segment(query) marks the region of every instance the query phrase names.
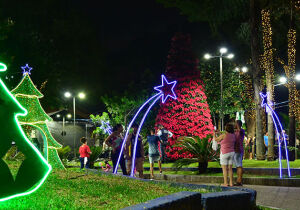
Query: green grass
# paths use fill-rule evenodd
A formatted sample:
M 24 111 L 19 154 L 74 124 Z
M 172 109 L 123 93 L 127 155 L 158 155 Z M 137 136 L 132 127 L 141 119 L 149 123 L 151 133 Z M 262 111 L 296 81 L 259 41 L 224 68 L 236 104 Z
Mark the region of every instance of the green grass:
M 98 175 L 92 174 L 86 175 L 82 172 L 77 172 L 74 170 L 58 171 L 52 172 L 43 186 L 31 195 L 17 198 L 3 202 L 1 202 L 1 209 L 118 209 L 133 205 L 153 199 L 181 191 L 195 191 L 203 193 L 210 192 L 206 189 L 191 190 L 186 188 L 176 187 L 172 187 L 169 183 L 158 184 L 109 175 Z

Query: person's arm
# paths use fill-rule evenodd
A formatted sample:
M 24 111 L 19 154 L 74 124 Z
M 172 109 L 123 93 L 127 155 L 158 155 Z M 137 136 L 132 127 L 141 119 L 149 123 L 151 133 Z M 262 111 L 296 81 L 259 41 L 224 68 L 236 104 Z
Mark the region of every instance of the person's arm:
M 111 139 L 114 135 L 114 133 L 111 134 L 106 138 L 104 142 L 106 142 L 104 143 L 110 147 L 112 147 L 113 146 L 111 142 L 110 141 Z
M 219 142 L 223 140 L 225 138 L 225 134 L 220 135 L 219 137 L 215 137 L 215 141 Z
M 168 138 L 171 138 L 173 135 L 173 133 L 169 131 L 168 132 Z
M 157 137 L 158 135 L 160 137 L 162 134 L 161 130 L 160 129 L 157 133 Z
M 86 151 L 87 149 L 87 153 L 92 154 L 92 153 L 89 146 L 88 145 Z

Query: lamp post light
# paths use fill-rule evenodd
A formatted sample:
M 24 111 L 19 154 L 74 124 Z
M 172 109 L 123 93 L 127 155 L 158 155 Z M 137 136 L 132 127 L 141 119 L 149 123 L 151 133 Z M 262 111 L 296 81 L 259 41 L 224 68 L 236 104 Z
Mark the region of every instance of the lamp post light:
M 282 76 L 279 78 L 279 83 L 274 85 L 274 87 L 277 86 L 286 84 L 288 81 L 286 77 Z M 296 80 L 294 81 L 299 82 L 300 80 L 300 74 L 297 74 L 294 79 L 291 80 Z
M 74 159 L 76 156 L 76 121 L 75 123 L 76 117 L 76 96 L 71 94 L 70 92 L 65 92 L 64 95 L 67 98 L 73 97 L 73 119 L 74 133 L 73 137 L 74 149 Z M 83 99 L 85 98 L 85 93 L 81 92 L 78 94 L 78 98 Z M 68 113 L 67 118 L 71 118 L 72 117 L 70 113 L 69 115 Z
M 218 55 L 212 55 L 208 54 L 208 53 L 204 55 L 204 58 L 208 60 L 208 59 L 215 58 L 219 58 L 220 64 L 220 81 L 221 85 L 220 89 L 221 91 L 220 98 L 220 113 L 221 127 L 221 131 L 225 130 L 224 129 L 224 124 L 223 107 L 223 74 L 222 59 L 225 58 L 232 59 L 234 56 L 235 55 L 231 53 L 227 54 L 228 49 L 223 47 L 219 49 L 220 54 Z

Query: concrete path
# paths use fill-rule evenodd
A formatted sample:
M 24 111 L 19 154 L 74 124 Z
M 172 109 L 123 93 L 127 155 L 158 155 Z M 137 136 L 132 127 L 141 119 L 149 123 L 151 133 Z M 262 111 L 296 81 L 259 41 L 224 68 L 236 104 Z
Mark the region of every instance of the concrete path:
M 280 209 L 295 210 L 299 210 L 300 208 L 300 187 L 282 187 L 270 186 L 248 185 L 244 185 L 243 187 L 256 190 L 257 192 L 257 197 L 256 201 L 258 205 L 273 207 L 279 208 Z

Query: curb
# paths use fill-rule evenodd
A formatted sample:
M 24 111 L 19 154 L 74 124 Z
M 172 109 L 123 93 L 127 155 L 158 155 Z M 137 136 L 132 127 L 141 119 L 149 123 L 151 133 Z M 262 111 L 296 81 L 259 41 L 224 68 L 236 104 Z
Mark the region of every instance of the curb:
M 177 182 L 200 183 L 212 183 L 214 184 L 219 183 L 223 183 L 223 177 L 219 176 L 207 176 L 187 175 L 169 175 L 161 174 L 163 175 L 158 174 L 154 174 L 155 179 L 160 180 L 165 180 Z M 243 178 L 243 184 L 252 185 L 276 186 L 295 187 L 300 187 L 300 178 L 287 178 L 283 179 L 277 178 L 264 178 L 254 177 L 252 178 Z

